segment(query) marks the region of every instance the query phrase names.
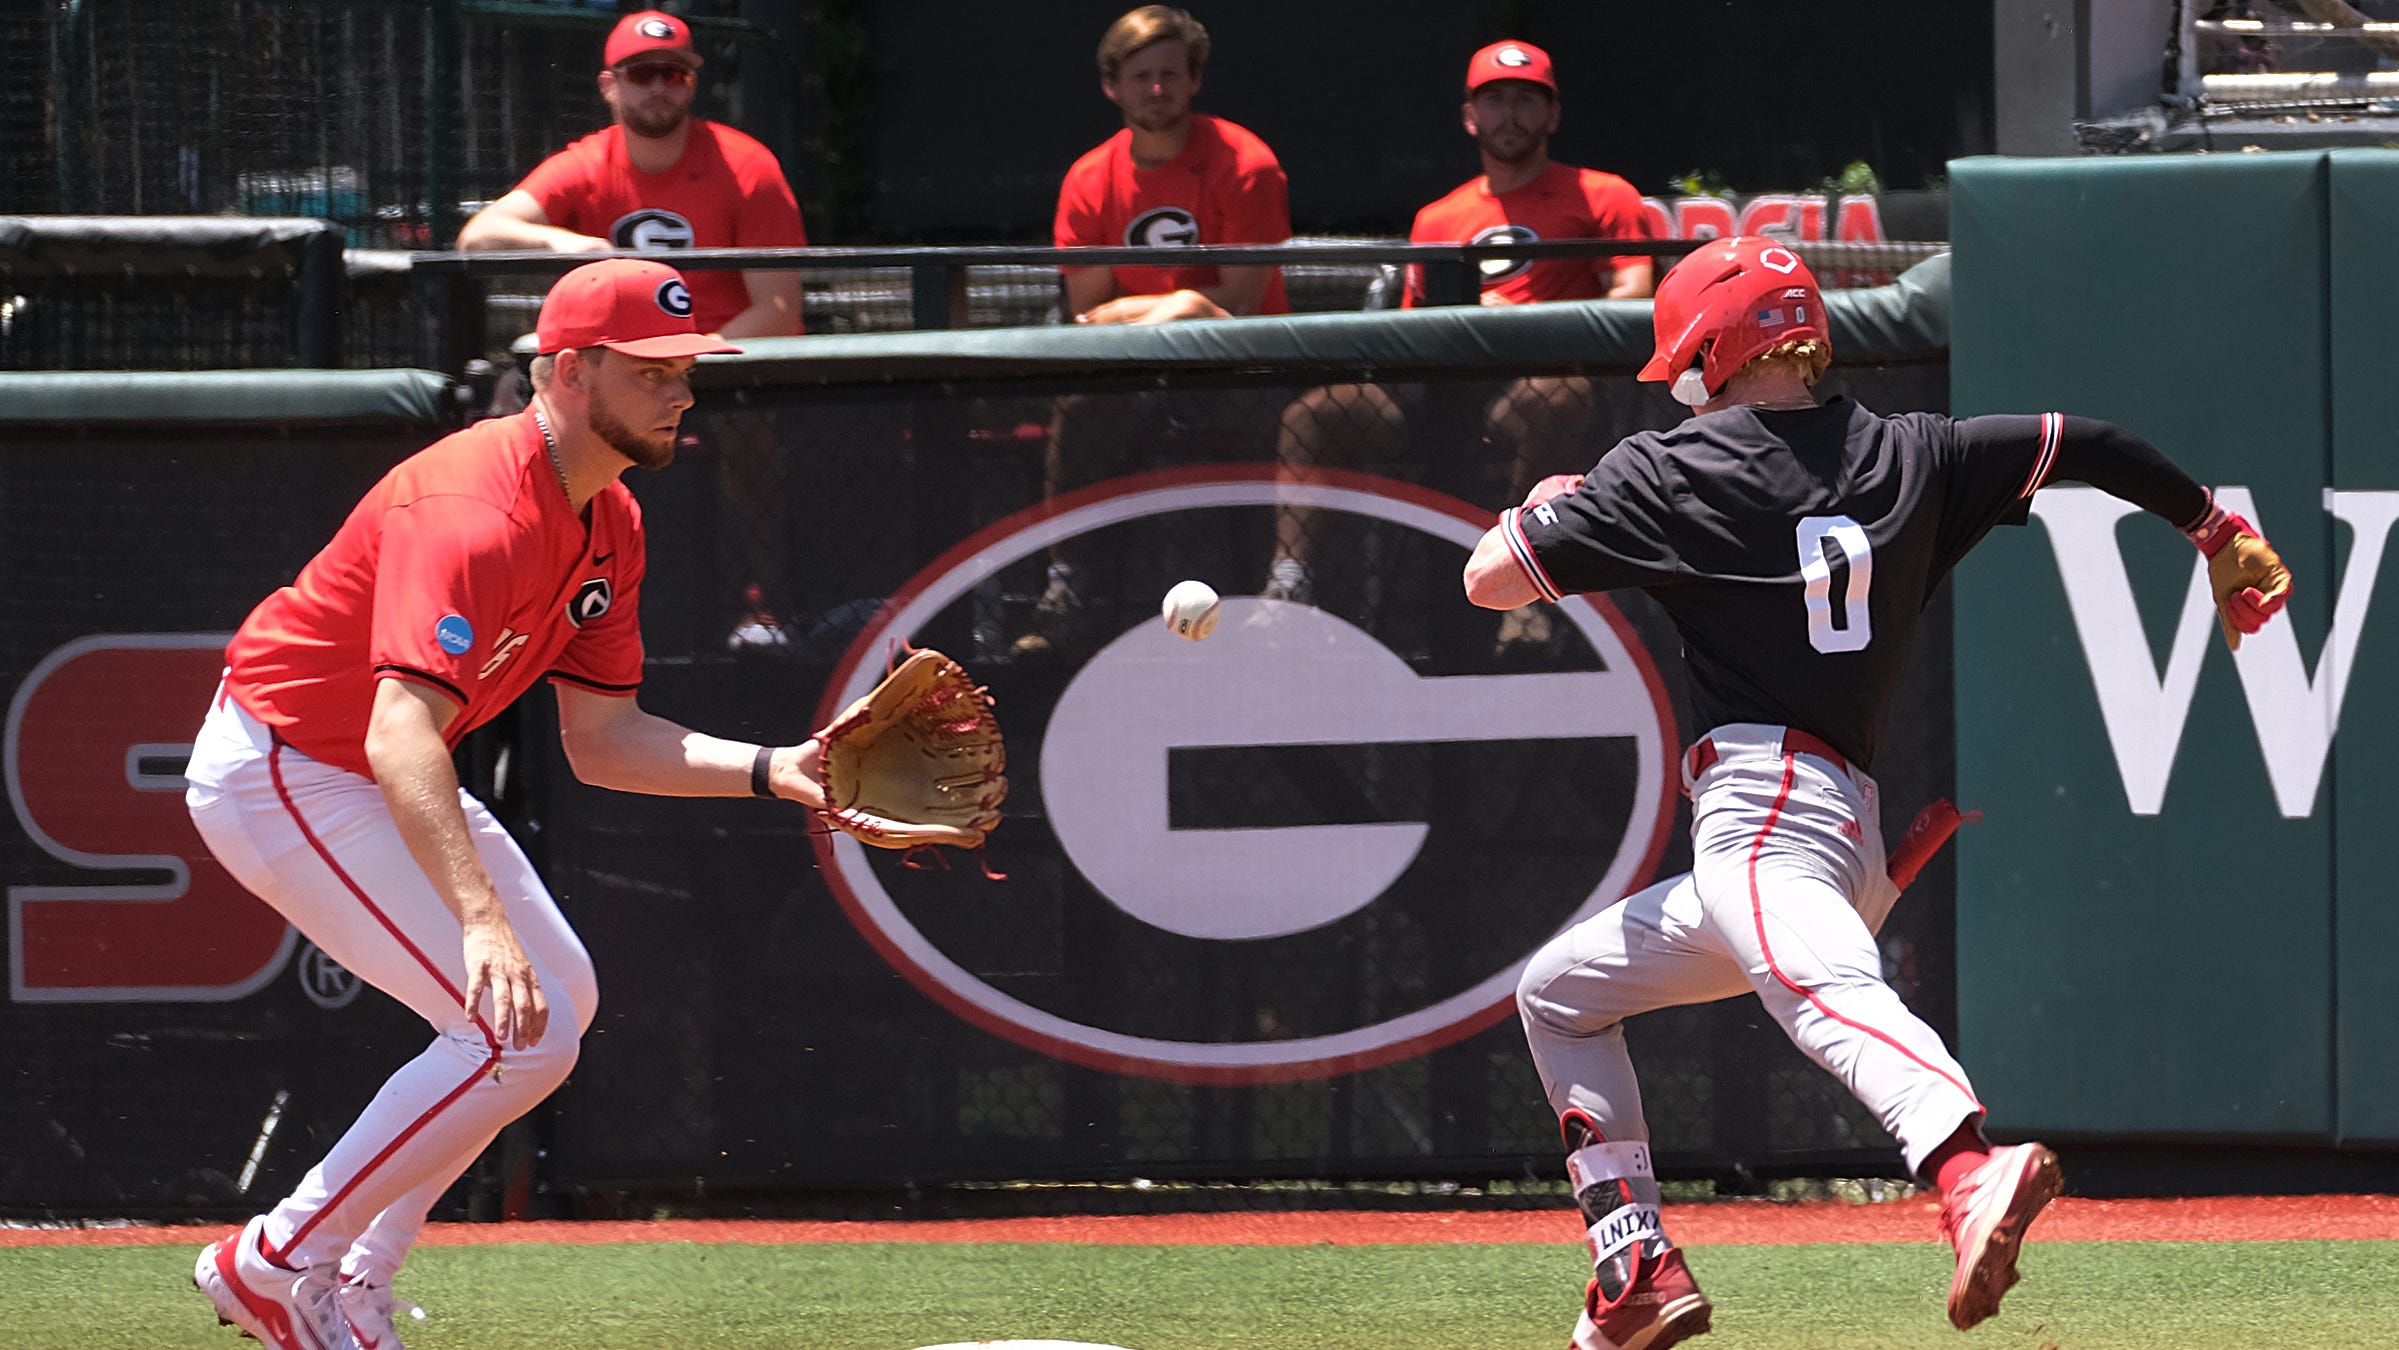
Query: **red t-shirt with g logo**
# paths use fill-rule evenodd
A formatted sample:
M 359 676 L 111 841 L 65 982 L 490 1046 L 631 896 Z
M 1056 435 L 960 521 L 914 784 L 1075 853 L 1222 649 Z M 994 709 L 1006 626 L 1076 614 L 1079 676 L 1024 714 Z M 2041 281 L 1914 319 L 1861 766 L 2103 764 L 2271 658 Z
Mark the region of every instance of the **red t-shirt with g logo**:
M 1053 232 L 1058 247 L 1284 243 L 1291 235 L 1286 177 L 1271 149 L 1254 134 L 1236 124 L 1205 114 L 1192 114 L 1190 136 L 1178 157 L 1153 170 L 1134 165 L 1128 128 L 1081 156 L 1069 169 L 1062 184 Z M 1175 267 L 1113 267 L 1120 295 L 1151 295 L 1218 284 L 1220 269 L 1211 265 Z M 1272 272 L 1258 313 L 1287 314 L 1289 307 L 1279 268 Z
M 772 152 L 742 131 L 693 117 L 684 152 L 676 164 L 664 173 L 644 173 L 627 157 L 623 127 L 614 125 L 578 140 L 543 161 L 516 187 L 536 199 L 549 224 L 607 240 L 619 248 L 656 253 L 688 248 L 803 247 L 807 243 L 797 202 Z M 692 270 L 687 273 L 697 330 L 714 333 L 750 306 L 749 294 L 737 270 Z

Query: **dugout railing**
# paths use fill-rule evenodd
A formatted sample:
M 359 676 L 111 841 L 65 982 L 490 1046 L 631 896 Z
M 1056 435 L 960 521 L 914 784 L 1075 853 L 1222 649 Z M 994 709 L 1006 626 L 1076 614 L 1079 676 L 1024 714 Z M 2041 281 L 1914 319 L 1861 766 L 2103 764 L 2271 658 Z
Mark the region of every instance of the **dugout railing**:
M 185 370 L 256 368 L 423 368 L 463 377 L 477 361 L 504 363 L 511 340 L 530 330 L 543 292 L 556 276 L 590 256 L 547 253 L 435 254 L 345 246 L 339 222 L 304 217 L 0 216 L 0 370 Z M 1474 298 L 1474 271 L 1540 259 L 1647 253 L 1664 266 L 1697 243 L 1688 239 L 1417 246 L 1389 240 L 1321 238 L 1270 246 L 1065 250 L 1016 246 L 680 251 L 666 259 L 693 271 L 788 265 L 803 278 L 803 319 L 810 335 L 1050 325 L 1066 319 L 1058 266 L 1145 262 L 1269 263 L 1281 268 L 1294 312 L 1349 312 L 1398 306 L 1405 267 L 1421 268 L 1427 302 L 1454 305 Z M 1881 284 L 1944 247 L 1936 241 L 1794 242 L 1832 288 Z
M 1679 239 L 1574 239 L 1418 245 L 1395 240 L 1321 239 L 1270 245 L 1073 248 L 1021 246 L 681 250 L 664 258 L 684 270 L 754 269 L 779 264 L 802 272 L 810 332 L 818 334 L 1037 325 L 1065 319 L 1059 266 L 1273 265 L 1283 269 L 1294 312 L 1335 312 L 1399 306 L 1402 269 L 1420 269 L 1425 302 L 1435 306 L 1473 303 L 1476 271 L 1536 260 L 1648 255 L 1661 270 L 1704 241 Z M 415 362 L 431 369 L 456 370 L 510 336 L 492 332 L 490 295 L 515 290 L 539 294 L 555 276 L 588 259 L 588 255 L 519 252 L 413 254 L 411 268 L 422 340 Z M 1792 244 L 1831 287 L 1886 285 L 1907 268 L 1945 251 L 1941 242 L 1797 240 Z

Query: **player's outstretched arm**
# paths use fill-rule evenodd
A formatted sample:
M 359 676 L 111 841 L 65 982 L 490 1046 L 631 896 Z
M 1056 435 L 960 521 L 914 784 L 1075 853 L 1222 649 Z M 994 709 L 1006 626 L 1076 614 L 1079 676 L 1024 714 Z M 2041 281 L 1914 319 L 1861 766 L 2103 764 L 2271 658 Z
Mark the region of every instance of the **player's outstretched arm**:
M 643 711 L 633 697 L 603 694 L 556 682 L 562 746 L 578 779 L 595 786 L 661 796 L 732 797 L 753 795 L 761 777 L 767 794 L 820 810 L 825 805 L 816 769 L 820 748 L 814 739 L 796 745 L 767 747 L 705 735 Z M 760 773 L 760 752 L 767 755 Z
M 403 840 L 444 903 L 460 921 L 465 972 L 464 1007 L 472 1016 L 487 992 L 493 1004 L 489 1032 L 501 1046 L 522 1049 L 541 1040 L 549 1013 L 539 982 L 505 914 L 504 905 L 476 849 L 459 798 L 459 782 L 443 733 L 461 707 L 445 693 L 398 677 L 379 680 L 365 744 L 369 764 Z
M 2251 522 L 2215 503 L 2212 494 L 2149 442 L 2124 428 L 2095 419 L 2049 414 L 2041 416 L 1984 416 L 1958 423 L 1962 449 L 1971 457 L 1987 452 L 2000 463 L 2032 463 L 2018 496 L 2029 498 L 2035 490 L 2057 480 L 2082 482 L 2142 508 L 2174 524 L 2204 555 L 2227 647 L 2237 652 L 2242 635 L 2256 632 L 2287 604 L 2293 579 L 2276 552 Z

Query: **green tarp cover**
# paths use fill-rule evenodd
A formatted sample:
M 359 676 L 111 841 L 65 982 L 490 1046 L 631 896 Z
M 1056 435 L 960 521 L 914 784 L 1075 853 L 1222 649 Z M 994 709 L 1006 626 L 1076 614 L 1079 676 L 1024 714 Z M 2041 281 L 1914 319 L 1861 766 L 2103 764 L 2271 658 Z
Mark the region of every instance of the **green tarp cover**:
M 0 426 L 113 425 L 139 424 L 412 423 L 441 427 L 457 420 L 450 382 L 436 373 L 413 370 L 318 371 L 260 370 L 195 372 L 0 372 Z
M 325 220 L 301 217 L 162 216 L 0 216 L 0 272 L 51 275 L 97 272 L 106 274 L 239 276 L 254 274 L 270 262 L 287 269 L 294 266 L 308 244 L 330 237 L 337 246 L 341 228 Z
M 1383 372 L 1575 366 L 1636 368 L 1653 350 L 1649 301 L 1589 301 L 1508 307 L 1450 307 L 1405 311 L 1235 319 L 1124 327 L 1053 327 L 934 331 L 746 340 L 744 355 L 703 360 L 702 384 L 853 384 L 889 381 L 954 380 L 1081 372 L 1135 373 L 1146 370 L 1321 368 Z M 1890 286 L 1827 293 L 1837 361 L 1939 360 L 1947 355 L 1949 258 L 1943 253 L 1912 268 Z

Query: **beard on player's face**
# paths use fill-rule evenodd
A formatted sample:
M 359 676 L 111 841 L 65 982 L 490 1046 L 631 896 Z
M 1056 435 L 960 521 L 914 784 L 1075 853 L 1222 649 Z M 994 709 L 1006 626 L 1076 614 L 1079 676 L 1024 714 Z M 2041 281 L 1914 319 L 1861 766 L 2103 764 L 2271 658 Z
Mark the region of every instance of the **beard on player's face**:
M 1518 126 L 1504 125 L 1497 128 L 1483 127 L 1475 136 L 1481 155 L 1495 162 L 1512 165 L 1523 163 L 1533 158 L 1545 148 L 1547 138 Z
M 674 431 L 642 433 L 596 400 L 590 406 L 587 418 L 588 429 L 637 466 L 653 470 L 666 468 L 674 460 L 676 435 Z
M 627 94 L 617 109 L 619 121 L 629 133 L 649 139 L 661 139 L 671 135 L 685 123 L 689 116 L 689 105 L 678 103 L 662 104 L 641 102 Z
M 1470 130 L 1482 155 L 1498 164 L 1520 165 L 1545 153 L 1547 142 L 1556 129 L 1558 115 L 1554 97 L 1524 82 L 1510 80 L 1486 85 L 1482 92 L 1470 98 L 1466 109 Z

